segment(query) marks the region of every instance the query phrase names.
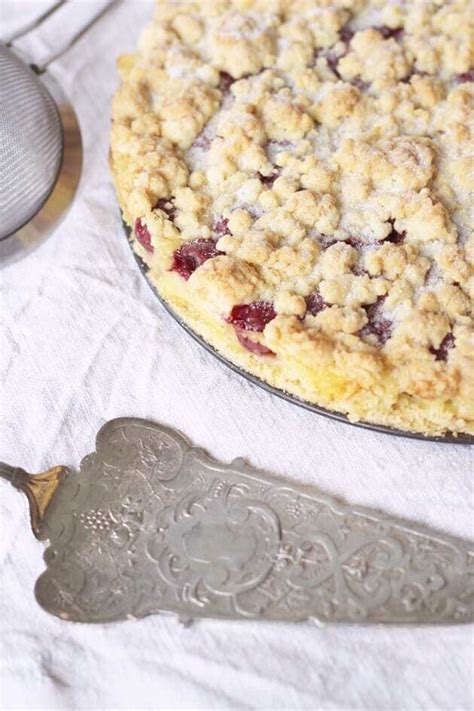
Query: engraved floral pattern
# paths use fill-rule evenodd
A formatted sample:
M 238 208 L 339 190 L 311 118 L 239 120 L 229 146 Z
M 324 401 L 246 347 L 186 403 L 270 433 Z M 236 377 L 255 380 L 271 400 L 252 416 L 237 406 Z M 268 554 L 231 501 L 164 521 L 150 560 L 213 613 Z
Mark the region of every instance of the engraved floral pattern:
M 474 558 L 465 542 L 425 532 L 366 510 L 341 506 L 327 497 L 311 493 L 245 466 L 241 459 L 228 466 L 209 459 L 203 452 L 191 448 L 178 433 L 140 419 L 121 419 L 110 422 L 98 433 L 96 453 L 84 458 L 80 472 L 71 472 L 59 489 L 54 515 L 46 517 L 41 534 L 51 542 L 45 554 L 46 569 L 37 582 L 36 597 L 45 609 L 63 618 L 82 621 L 105 621 L 139 617 L 159 611 L 173 612 L 184 618 L 200 617 L 255 618 L 290 620 L 316 618 L 324 621 L 423 622 L 465 622 L 473 619 L 474 595 Z
M 156 536 L 151 537 L 148 544 L 149 554 L 157 560 L 160 575 L 170 584 L 176 586 L 186 585 L 193 593 L 193 599 L 200 605 L 199 590 L 204 591 L 207 600 L 210 593 L 231 596 L 235 604 L 237 594 L 252 589 L 264 580 L 274 565 L 274 556 L 279 545 L 280 535 L 278 518 L 270 508 L 261 502 L 247 497 L 244 490 L 221 481 L 211 485 L 205 495 L 200 498 L 187 494 L 179 501 L 161 512 L 159 529 Z

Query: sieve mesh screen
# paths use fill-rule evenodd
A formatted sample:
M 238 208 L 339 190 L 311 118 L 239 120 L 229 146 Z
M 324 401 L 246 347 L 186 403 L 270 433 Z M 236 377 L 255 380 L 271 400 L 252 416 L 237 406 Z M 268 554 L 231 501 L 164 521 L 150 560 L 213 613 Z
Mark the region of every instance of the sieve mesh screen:
M 34 217 L 49 196 L 54 186 L 61 167 L 63 152 L 63 133 L 60 118 L 55 104 L 48 92 L 36 75 L 6 47 L 0 46 L 0 240 L 13 233 Z

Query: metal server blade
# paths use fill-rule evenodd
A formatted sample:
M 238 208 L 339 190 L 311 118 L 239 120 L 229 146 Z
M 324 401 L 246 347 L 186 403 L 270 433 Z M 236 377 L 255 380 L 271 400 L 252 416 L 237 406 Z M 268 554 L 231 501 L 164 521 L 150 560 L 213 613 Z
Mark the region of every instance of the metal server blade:
M 61 466 L 33 477 L 22 470 L 0 465 L 0 474 L 29 496 L 34 531 L 39 538 L 50 541 L 44 557 L 47 567 L 36 583 L 35 596 L 45 610 L 65 620 L 85 622 L 110 622 L 160 613 L 174 613 L 182 620 L 205 618 L 294 621 L 309 620 L 325 623 L 457 624 L 474 621 L 474 551 L 471 543 L 388 517 L 383 513 L 342 504 L 324 494 L 252 468 L 239 458 L 227 466 L 193 447 L 176 431 L 142 419 L 125 418 L 109 421 L 98 433 L 96 450 L 82 461 L 79 472 Z

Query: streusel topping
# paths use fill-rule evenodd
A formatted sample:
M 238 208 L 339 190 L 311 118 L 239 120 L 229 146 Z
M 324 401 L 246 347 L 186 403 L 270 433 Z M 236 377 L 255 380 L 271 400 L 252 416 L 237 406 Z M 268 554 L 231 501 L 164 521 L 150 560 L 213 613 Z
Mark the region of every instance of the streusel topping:
M 158 1 L 154 22 L 143 32 L 137 53 L 119 58 L 122 83 L 113 101 L 112 168 L 125 220 L 134 228 L 138 251 L 150 266 L 158 287 L 187 320 L 229 358 L 274 384 L 307 399 L 348 413 L 350 417 L 427 431 L 474 431 L 474 368 L 473 303 L 474 291 L 474 238 L 471 231 L 473 93 L 472 14 L 468 0 L 399 0 L 203 0 L 192 2 Z

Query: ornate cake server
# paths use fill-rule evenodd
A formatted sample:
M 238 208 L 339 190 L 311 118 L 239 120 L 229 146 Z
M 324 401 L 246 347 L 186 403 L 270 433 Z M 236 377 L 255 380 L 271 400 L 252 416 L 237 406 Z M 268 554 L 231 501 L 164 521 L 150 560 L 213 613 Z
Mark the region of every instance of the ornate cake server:
M 42 608 L 64 619 L 85 622 L 105 622 L 141 617 L 155 613 L 174 613 L 182 619 L 210 618 L 367 623 L 471 623 L 474 616 L 474 550 L 468 542 L 406 523 L 371 510 L 343 505 L 324 494 L 257 470 L 238 459 L 228 465 L 211 459 L 205 452 L 192 446 L 176 431 L 143 419 L 124 418 L 110 421 L 98 432 L 96 452 L 85 457 L 78 471 L 58 466 L 40 475 L 29 475 L 22 469 L 1 465 L 0 474 L 29 497 L 33 532 L 39 539 L 50 541 L 44 557 L 47 567 L 36 583 L 35 595 Z

